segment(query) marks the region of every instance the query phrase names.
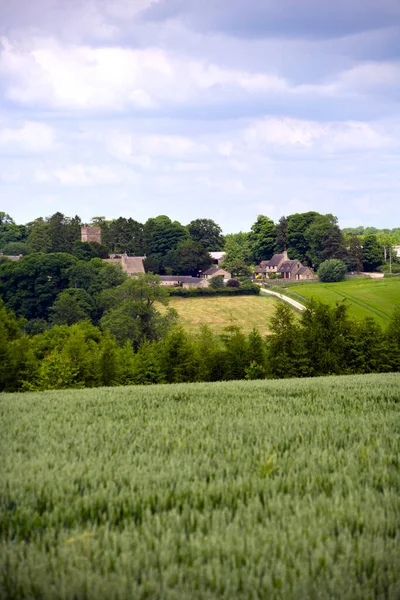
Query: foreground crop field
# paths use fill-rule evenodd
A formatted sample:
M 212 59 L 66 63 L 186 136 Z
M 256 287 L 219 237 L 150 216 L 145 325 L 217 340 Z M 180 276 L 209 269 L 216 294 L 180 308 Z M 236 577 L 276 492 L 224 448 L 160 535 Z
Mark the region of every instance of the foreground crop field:
M 400 598 L 400 415 L 400 373 L 330 378 L 99 389 L 0 396 L 1 426 L 0 599 L 171 599 L 322 599 Z
M 197 334 L 201 325 L 208 325 L 214 333 L 221 333 L 225 327 L 233 324 L 240 326 L 245 333 L 249 333 L 255 326 L 263 336 L 270 333 L 270 320 L 275 311 L 277 300 L 271 297 L 259 296 L 235 296 L 231 297 L 186 298 L 170 297 L 169 307 L 176 309 L 179 316 L 179 320 L 187 331 Z
M 347 280 L 343 282 L 325 284 L 321 283 L 302 285 L 296 285 L 287 289 L 290 295 L 299 300 L 307 300 L 313 297 L 327 303 L 334 303 L 346 299 L 349 304 L 349 310 L 350 314 L 357 318 L 372 317 L 376 319 L 381 325 L 386 325 L 396 304 L 400 306 L 400 278 L 375 280 L 369 279 L 359 279 Z

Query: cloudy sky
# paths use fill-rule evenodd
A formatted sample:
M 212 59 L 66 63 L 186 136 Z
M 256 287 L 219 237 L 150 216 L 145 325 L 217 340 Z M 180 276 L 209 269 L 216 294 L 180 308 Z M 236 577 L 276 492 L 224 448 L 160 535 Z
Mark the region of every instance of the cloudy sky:
M 227 232 L 247 230 L 261 212 L 277 221 L 281 215 L 312 210 L 337 214 L 341 226 L 372 225 L 391 228 L 400 226 L 400 0 L 174 0 L 0 0 L 0 207 L 21 223 L 59 211 L 70 216 L 78 214 L 87 222 L 94 216 L 130 216 L 141 222 L 162 213 L 185 224 L 197 217 L 213 218 Z

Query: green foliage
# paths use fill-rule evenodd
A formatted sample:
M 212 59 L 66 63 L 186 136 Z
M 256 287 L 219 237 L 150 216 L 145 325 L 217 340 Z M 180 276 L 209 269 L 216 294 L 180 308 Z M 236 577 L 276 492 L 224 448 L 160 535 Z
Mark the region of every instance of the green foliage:
M 363 270 L 363 251 L 361 243 L 356 235 L 351 235 L 347 240 L 348 248 L 347 259 L 349 271 L 353 271 L 360 272 Z
M 78 260 L 88 261 L 94 258 L 100 258 L 104 259 L 108 258 L 108 250 L 106 247 L 95 242 L 81 242 L 80 240 L 74 241 L 73 254 Z
M 51 598 L 96 600 L 144 598 L 238 600 L 257 598 L 296 600 L 300 598 L 335 598 L 355 600 L 398 597 L 398 518 L 400 441 L 398 434 L 400 398 L 399 374 L 280 381 L 252 381 L 46 392 L 22 397 L 0 394 L 2 475 L 0 479 L 0 596 L 5 599 Z
M 318 271 L 318 277 L 321 282 L 336 282 L 343 281 L 345 277 L 347 270 L 346 264 L 342 260 L 336 259 L 332 259 L 324 261 L 320 265 Z
M 207 252 L 218 251 L 222 249 L 224 245 L 224 239 L 222 235 L 222 231 L 220 226 L 210 219 L 197 219 L 192 221 L 188 224 L 187 228 L 191 237 L 194 242 L 198 242 Z
M 72 325 L 80 321 L 89 319 L 90 320 L 94 312 L 94 303 L 91 297 L 84 289 L 76 288 L 67 288 L 59 294 L 49 311 L 52 324 L 57 325 Z
M 224 288 L 224 276 L 222 275 L 216 275 L 211 278 L 210 281 L 209 287 L 214 290 L 220 290 L 220 289 Z
M 275 225 L 272 220 L 267 217 L 259 214 L 256 221 L 251 227 L 250 240 L 250 244 L 255 261 L 258 262 L 269 259 L 272 257 L 276 243 L 276 232 Z
M 383 261 L 383 249 L 379 243 L 377 236 L 372 234 L 364 236 L 363 245 L 363 268 L 365 272 L 375 271 L 379 265 L 381 265 Z
M 176 221 L 172 222 L 170 218 L 164 215 L 162 215 L 157 217 L 149 219 L 144 226 L 144 231 L 145 249 L 147 255 L 154 254 L 159 254 L 164 255 L 169 251 L 177 248 L 180 242 L 189 237 L 188 231 L 181 224 Z
M 307 230 L 316 218 L 320 217 L 319 213 L 312 211 L 305 213 L 298 213 L 288 216 L 287 231 L 287 248 L 290 259 L 295 260 L 299 260 L 303 262 L 303 264 L 308 264 L 308 257 L 309 245 L 306 236 Z
M 164 261 L 163 260 L 165 266 L 166 264 L 173 275 L 186 275 L 197 276 L 200 270 L 207 270 L 212 264 L 212 259 L 210 255 L 199 242 L 191 240 L 183 240 L 175 250 L 170 250 L 166 255 Z
M 31 254 L 14 262 L 8 261 L 0 263 L 0 294 L 8 308 L 15 311 L 18 316 L 22 316 L 28 319 L 47 318 L 49 309 L 53 304 L 58 294 L 68 286 L 68 270 L 76 261 L 75 257 L 64 253 L 57 253 L 53 254 Z
M 251 283 L 249 284 L 240 284 L 240 287 L 226 287 L 214 289 L 211 286 L 206 288 L 172 288 L 168 291 L 170 296 L 189 297 L 196 297 L 230 295 L 260 295 L 260 287 Z
M 26 242 L 16 241 L 8 242 L 2 249 L 2 253 L 7 256 L 15 256 L 24 255 L 28 254 L 29 250 L 28 246 Z
M 225 255 L 223 265 L 227 270 L 233 274 L 236 274 L 235 269 L 239 265 L 250 265 L 253 261 L 253 256 L 251 246 L 251 238 L 250 233 L 239 232 L 235 234 L 229 234 L 225 236 L 225 243 L 224 247 Z

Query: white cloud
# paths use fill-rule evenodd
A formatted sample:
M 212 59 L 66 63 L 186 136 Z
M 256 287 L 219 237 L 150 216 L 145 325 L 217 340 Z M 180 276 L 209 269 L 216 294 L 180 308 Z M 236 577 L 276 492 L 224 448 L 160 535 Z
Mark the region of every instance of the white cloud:
M 90 186 L 106 184 L 115 184 L 120 182 L 120 176 L 111 167 L 94 165 L 74 164 L 60 169 L 56 169 L 52 172 L 48 174 L 51 179 L 55 179 L 63 185 L 76 186 Z
M 56 108 L 79 109 L 121 109 L 130 105 L 138 108 L 163 107 L 167 103 L 179 103 L 197 99 L 199 93 L 222 88 L 234 88 L 250 93 L 279 93 L 287 89 L 287 85 L 283 79 L 274 75 L 262 74 L 253 74 L 238 70 L 221 68 L 215 65 L 170 55 L 159 48 L 131 49 L 115 47 L 62 46 L 53 40 L 33 40 L 30 50 L 15 47 L 8 39 L 3 41 L 2 63 L 0 73 L 6 78 L 5 91 L 10 99 L 26 105 L 37 103 Z
M 19 128 L 8 128 L 0 129 L 0 146 L 4 146 L 6 149 L 17 145 L 22 151 L 33 152 L 41 152 L 50 150 L 53 146 L 54 142 L 54 130 L 48 125 L 43 123 L 26 121 Z
M 245 139 L 249 145 L 266 147 L 283 146 L 292 146 L 300 148 L 316 148 L 328 152 L 339 152 L 355 150 L 365 150 L 389 147 L 395 143 L 394 139 L 386 132 L 380 130 L 372 124 L 351 121 L 345 122 L 333 122 L 323 123 L 285 118 L 269 118 L 255 122 L 245 133 Z

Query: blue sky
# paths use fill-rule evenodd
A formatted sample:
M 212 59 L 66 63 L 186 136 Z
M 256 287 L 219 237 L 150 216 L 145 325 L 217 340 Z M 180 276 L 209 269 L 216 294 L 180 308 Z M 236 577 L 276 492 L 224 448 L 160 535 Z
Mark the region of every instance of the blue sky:
M 130 216 L 141 222 L 162 213 L 185 224 L 197 217 L 213 218 L 227 232 L 248 230 L 260 212 L 278 221 L 280 215 L 313 210 L 337 214 L 341 226 L 372 225 L 391 228 L 400 226 L 400 0 L 245 0 L 53 0 L 0 0 L 0 208 L 21 223 L 59 211 L 89 221 L 94 216 Z

